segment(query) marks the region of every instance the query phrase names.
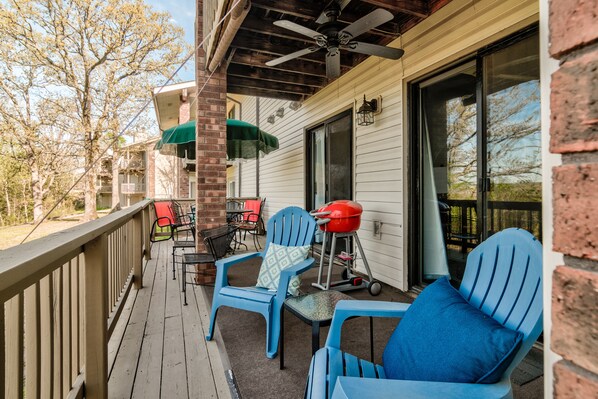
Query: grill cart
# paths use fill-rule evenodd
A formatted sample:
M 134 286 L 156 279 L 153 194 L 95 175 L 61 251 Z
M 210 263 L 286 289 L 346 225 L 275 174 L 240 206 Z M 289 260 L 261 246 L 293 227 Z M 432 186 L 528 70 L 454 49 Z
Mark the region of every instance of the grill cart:
M 376 296 L 381 292 L 381 284 L 373 279 L 371 271 L 357 233 L 360 226 L 363 209 L 357 202 L 346 200 L 336 200 L 328 203 L 311 213 L 317 220 L 318 226 L 324 232 L 317 283 L 311 284 L 315 287 L 324 290 L 332 289 L 342 291 L 367 288 L 371 295 Z M 354 238 L 358 251 L 367 273 L 367 280 L 355 274 L 354 269 L 357 253 L 351 253 L 350 244 L 350 238 Z M 332 269 L 335 257 L 344 262 L 344 268 L 340 281 L 332 281 Z M 324 260 L 326 256 L 327 241 L 329 237 L 332 239 L 325 285 L 323 282 Z M 335 256 L 337 238 L 343 238 L 345 242 L 345 251 Z

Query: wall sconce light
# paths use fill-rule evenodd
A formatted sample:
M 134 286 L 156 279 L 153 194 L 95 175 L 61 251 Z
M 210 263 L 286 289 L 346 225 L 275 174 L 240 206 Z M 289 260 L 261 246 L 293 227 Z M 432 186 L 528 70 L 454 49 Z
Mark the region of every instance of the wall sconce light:
M 295 111 L 301 107 L 301 102 L 297 101 L 293 101 L 289 104 L 289 108 L 294 111 Z
M 284 107 L 282 107 L 278 109 L 275 114 L 276 116 L 277 117 L 281 117 L 281 119 L 284 115 Z
M 381 113 L 381 96 L 378 97 L 369 101 L 366 100 L 366 96 L 364 94 L 363 103 L 360 107 L 356 113 L 357 124 L 360 126 L 366 126 L 370 125 L 374 123 L 374 115 Z
M 275 120 L 275 115 L 271 115 L 267 118 L 267 122 L 268 122 L 272 124 L 274 124 Z

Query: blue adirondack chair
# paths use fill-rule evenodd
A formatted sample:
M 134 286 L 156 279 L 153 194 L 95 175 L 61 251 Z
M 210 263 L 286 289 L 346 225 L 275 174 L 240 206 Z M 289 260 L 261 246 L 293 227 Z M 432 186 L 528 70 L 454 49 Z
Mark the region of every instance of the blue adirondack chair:
M 343 322 L 353 316 L 394 317 L 402 318 L 410 304 L 374 301 L 340 301 L 337 305 L 325 347 L 319 350 L 312 359 L 305 398 L 396 398 L 398 394 L 406 398 L 512 398 L 510 374 L 528 352 L 542 331 L 542 249 L 540 243 L 527 231 L 513 228 L 502 231 L 492 236 L 469 254 L 463 280 L 459 292 L 469 303 L 504 326 L 522 333 L 523 339 L 519 349 L 497 383 L 482 384 L 386 379 L 385 367 L 358 358 L 340 350 L 340 333 Z M 384 351 L 390 350 L 391 339 Z M 425 330 L 418 333 L 425 335 Z M 469 331 L 462 331 L 466 336 Z M 442 363 L 435 366 L 442 367 Z
M 313 240 L 316 227 L 316 221 L 309 213 L 298 207 L 288 207 L 279 211 L 268 221 L 266 245 L 263 252 L 258 252 L 239 255 L 220 260 L 216 262 L 217 273 L 213 298 L 209 331 L 205 339 L 212 340 L 218 308 L 222 306 L 228 306 L 262 314 L 266 320 L 266 349 L 267 357 L 274 358 L 277 354 L 280 331 L 280 311 L 284 300 L 287 296 L 288 285 L 291 277 L 298 275 L 310 269 L 314 262 L 314 258 L 308 258 L 299 264 L 286 269 L 281 273 L 277 292 L 272 292 L 260 287 L 237 287 L 228 285 L 227 272 L 231 266 L 243 267 L 239 263 L 258 257 L 264 258 L 271 243 L 287 246 L 300 246 L 311 245 Z

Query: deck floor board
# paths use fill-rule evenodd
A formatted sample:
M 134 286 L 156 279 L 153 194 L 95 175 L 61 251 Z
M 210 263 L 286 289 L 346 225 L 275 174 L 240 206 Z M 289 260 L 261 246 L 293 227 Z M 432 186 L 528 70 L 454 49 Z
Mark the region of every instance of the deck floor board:
M 110 357 L 114 359 L 109 382 L 109 398 L 213 398 L 226 399 L 230 398 L 230 391 L 227 384 L 219 348 L 216 342 L 206 343 L 204 337 L 207 330 L 206 319 L 208 313 L 201 288 L 188 285 L 188 306 L 183 305 L 179 274 L 176 280 L 172 280 L 171 251 L 171 242 L 163 242 L 152 245 L 152 260 L 147 262 L 144 273 L 144 288 L 139 291 L 132 290 L 125 309 L 110 343 L 111 352 Z

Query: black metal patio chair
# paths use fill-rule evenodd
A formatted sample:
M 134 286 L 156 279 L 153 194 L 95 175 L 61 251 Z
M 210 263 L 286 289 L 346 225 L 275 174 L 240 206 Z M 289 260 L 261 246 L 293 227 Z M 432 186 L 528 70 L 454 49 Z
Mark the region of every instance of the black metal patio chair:
M 187 267 L 194 267 L 199 264 L 213 264 L 219 259 L 225 257 L 230 249 L 231 243 L 236 233 L 237 227 L 232 225 L 224 225 L 214 228 L 202 230 L 200 233 L 203 238 L 206 246 L 207 252 L 203 253 L 191 253 L 183 255 L 182 268 L 182 289 L 184 296 L 184 305 L 187 305 L 186 284 L 203 285 L 193 280 L 187 282 L 187 273 L 194 275 L 202 274 L 203 272 L 196 270 L 188 272 Z

